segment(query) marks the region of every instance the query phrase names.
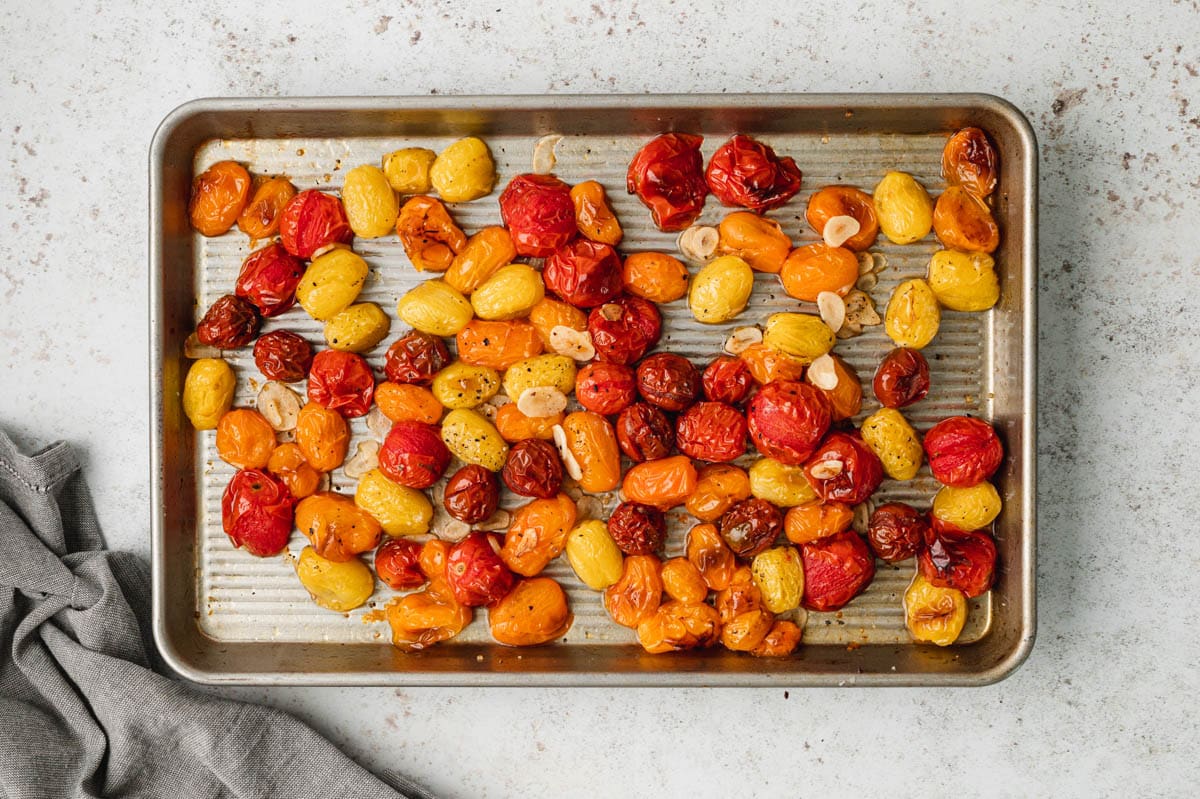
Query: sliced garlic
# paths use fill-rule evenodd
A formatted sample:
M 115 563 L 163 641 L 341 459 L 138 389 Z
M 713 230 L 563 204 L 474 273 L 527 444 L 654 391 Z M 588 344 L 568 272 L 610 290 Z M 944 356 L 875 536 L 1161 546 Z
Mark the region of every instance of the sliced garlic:
M 600 307 L 600 314 L 605 320 L 613 322 L 620 320 L 623 314 L 623 310 L 622 306 L 616 303 L 606 303 Z
M 536 386 L 524 390 L 517 400 L 517 408 L 526 416 L 532 418 L 542 418 L 554 416 L 564 411 L 567 405 L 567 398 L 563 393 L 554 387 L 546 386 Z
M 390 431 L 393 423 L 382 411 L 378 406 L 374 406 L 367 415 L 366 420 L 366 425 L 368 429 L 373 435 L 382 440 L 386 438 Z
M 568 475 L 574 480 L 579 480 L 582 476 L 582 471 L 578 462 L 568 446 L 565 431 L 561 425 L 554 425 L 552 429 L 553 439 Z
M 184 356 L 189 359 L 214 358 L 219 358 L 223 355 L 220 349 L 203 344 L 199 340 L 194 332 L 186 338 L 184 345 Z
M 862 291 L 869 291 L 874 288 L 878 283 L 878 278 L 876 272 L 869 272 L 860 276 L 855 284 L 858 289 Z
M 699 225 L 692 225 L 681 232 L 677 239 L 677 246 L 680 252 L 689 260 L 699 263 L 706 263 L 714 257 L 719 240 L 719 232 L 715 227 Z
M 276 435 L 276 439 L 278 444 L 291 443 L 295 441 L 295 430 L 289 430 L 287 431 L 279 431 Z
M 586 495 L 576 501 L 577 515 L 577 521 L 581 521 L 597 519 L 601 519 L 603 512 L 603 504 L 597 497 Z
M 334 242 L 318 248 L 314 251 L 310 257 L 310 260 L 315 260 L 324 254 L 336 249 L 350 249 L 348 245 L 338 242 Z
M 825 243 L 831 247 L 840 247 L 848 240 L 859 233 L 861 226 L 856 218 L 846 215 L 839 215 L 831 218 L 826 222 L 822 233 Z
M 561 492 L 569 497 L 572 501 L 577 502 L 581 500 L 585 495 L 583 490 L 574 479 L 567 477 L 563 482 L 561 486 Z
M 888 260 L 885 254 L 879 253 L 873 253 L 874 271 L 877 273 L 884 271 L 888 266 Z
M 846 320 L 846 305 L 841 296 L 834 292 L 824 291 L 817 295 L 817 304 L 820 317 L 835 334 L 841 328 Z
M 845 320 L 847 324 L 852 323 L 862 327 L 879 325 L 882 321 L 875 309 L 873 302 L 869 295 L 859 290 L 851 290 L 844 299 L 845 307 Z
M 269 381 L 263 384 L 256 397 L 256 409 L 271 425 L 277 431 L 295 430 L 302 403 L 300 397 L 283 383 L 276 381 Z
M 508 510 L 498 509 L 489 517 L 479 524 L 475 525 L 475 529 L 492 532 L 495 531 L 505 531 L 510 527 L 512 515 Z
M 331 490 L 332 482 L 331 474 L 327 472 L 323 472 L 320 477 L 317 490 L 319 492 L 327 492 Z
M 564 137 L 560 134 L 549 134 L 540 138 L 534 145 L 531 171 L 535 174 L 551 174 L 556 164 L 556 157 L 555 150 L 556 146 Z
M 590 333 L 586 331 L 580 331 L 564 325 L 558 325 L 552 328 L 549 338 L 551 348 L 557 354 L 568 357 L 580 362 L 588 361 L 594 358 L 596 354 Z
M 826 354 L 817 358 L 810 364 L 806 373 L 809 382 L 818 388 L 827 391 L 832 391 L 837 387 L 839 380 L 835 361 L 831 355 Z
M 874 504 L 870 499 L 853 507 L 853 514 L 852 527 L 859 533 L 863 535 L 867 534 L 869 525 L 869 521 L 874 509 Z
M 814 465 L 809 471 L 813 478 L 819 480 L 829 480 L 841 474 L 844 469 L 844 465 L 842 461 L 838 460 L 824 460 Z
M 858 262 L 858 272 L 860 276 L 874 271 L 875 265 L 873 254 L 865 251 L 856 254 Z
M 378 467 L 379 461 L 380 442 L 370 439 L 358 443 L 354 455 L 347 459 L 343 466 L 343 472 L 348 478 L 357 480 Z
M 434 512 L 430 524 L 430 533 L 439 539 L 454 542 L 464 539 L 471 532 L 471 526 L 450 516 L 439 503 L 434 505 Z
M 760 328 L 752 326 L 735 328 L 726 340 L 723 348 L 726 353 L 732 355 L 737 355 L 754 345 L 762 342 L 763 334 Z

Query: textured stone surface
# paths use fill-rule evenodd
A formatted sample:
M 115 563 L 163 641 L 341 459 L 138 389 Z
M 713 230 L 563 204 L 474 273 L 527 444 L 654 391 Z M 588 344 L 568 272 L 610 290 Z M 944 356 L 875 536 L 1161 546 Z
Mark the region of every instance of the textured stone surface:
M 1200 736 L 1191 707 L 1200 684 L 1197 604 L 1200 500 L 1193 469 L 1199 323 L 1190 307 L 1200 287 L 1200 12 L 1194 3 L 1159 3 L 1151 12 L 1123 3 L 860 3 L 839 18 L 832 4 L 757 3 L 700 11 L 701 3 L 496 3 L 284 4 L 10 4 L 0 20 L 0 423 L 30 446 L 61 434 L 84 449 L 102 521 L 112 546 L 148 553 L 145 290 L 146 151 L 156 123 L 176 104 L 196 96 L 508 92 L 987 91 L 1008 97 L 1030 117 L 1041 143 L 1040 636 L 1032 657 L 1014 677 L 992 688 L 973 690 L 716 691 L 249 689 L 227 693 L 280 705 L 301 715 L 372 766 L 403 770 L 450 796 L 567 795 L 732 795 L 755 783 L 762 794 L 845 795 L 1181 795 L 1200 777 L 1195 752 Z

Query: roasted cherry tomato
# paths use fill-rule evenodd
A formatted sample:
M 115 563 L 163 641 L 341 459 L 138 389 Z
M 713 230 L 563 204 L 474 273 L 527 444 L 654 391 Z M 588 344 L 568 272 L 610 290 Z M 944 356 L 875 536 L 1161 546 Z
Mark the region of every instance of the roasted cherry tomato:
M 323 350 L 315 356 L 309 373 L 308 390 L 309 399 L 326 408 L 337 411 L 348 419 L 365 415 L 371 407 L 375 385 L 374 375 L 364 358 L 358 354 L 335 350 Z
M 636 628 L 641 621 L 653 615 L 660 606 L 664 587 L 660 576 L 661 562 L 655 555 L 635 555 L 625 558 L 620 579 L 604 591 L 603 604 L 613 622 L 627 627 Z
M 354 235 L 341 202 L 337 197 L 315 190 L 304 190 L 293 197 L 283 209 L 280 219 L 280 239 L 285 249 L 293 255 L 303 259 L 310 259 L 317 250 L 333 244 L 350 242 Z
M 233 161 L 222 161 L 211 166 L 193 180 L 188 208 L 189 220 L 193 228 L 205 236 L 219 236 L 228 231 L 233 225 L 246 204 L 252 184 L 250 176 L 245 168 Z
M 227 294 L 219 298 L 206 312 L 198 324 L 196 332 L 197 339 L 203 344 L 221 349 L 236 349 L 246 345 L 253 339 L 259 328 L 260 320 L 256 309 L 249 301 L 231 294 Z
M 759 213 L 782 206 L 801 188 L 802 174 L 791 157 L 779 158 L 772 148 L 746 135 L 737 134 L 715 151 L 709 162 L 705 175 L 709 190 L 726 206 L 742 206 Z
M 268 460 L 267 471 L 282 480 L 288 487 L 295 499 L 300 500 L 317 492 L 321 481 L 321 474 L 307 461 L 300 446 L 294 442 L 288 442 L 275 447 Z
M 704 177 L 703 159 L 699 150 L 704 137 L 692 134 L 668 133 L 657 136 L 641 148 L 632 160 L 627 173 L 627 191 L 638 196 L 642 203 L 650 209 L 654 223 L 661 231 L 681 230 L 691 224 L 701 213 L 708 190 Z
M 622 492 L 627 500 L 655 507 L 665 511 L 684 503 L 696 490 L 698 479 L 697 471 L 687 456 L 680 455 L 636 464 L 626 472 L 622 485 Z
M 568 184 L 551 175 L 521 174 L 512 179 L 499 198 L 502 220 L 509 231 L 517 254 L 545 258 L 572 239 L 577 233 L 575 210 Z
M 829 402 L 819 388 L 796 380 L 780 380 L 766 385 L 755 394 L 748 406 L 748 431 L 759 453 L 789 465 L 799 465 L 809 457 L 827 431 L 831 422 Z
M 562 554 L 566 547 L 569 534 L 575 523 L 577 512 L 575 502 L 563 493 L 551 499 L 535 499 L 515 511 L 500 553 L 501 557 L 511 570 L 520 575 L 530 577 L 537 575 L 555 558 Z
M 755 381 L 760 385 L 786 380 L 801 380 L 805 373 L 805 362 L 794 357 L 759 343 L 753 344 L 738 354 L 738 358 L 746 363 Z
M 613 510 L 607 523 L 609 533 L 620 550 L 628 555 L 650 555 L 661 549 L 666 537 L 666 522 L 663 512 L 651 506 L 627 501 L 621 503 Z
M 556 581 L 547 577 L 519 580 L 513 590 L 488 609 L 488 622 L 492 637 L 499 643 L 509 646 L 534 646 L 547 643 L 566 634 L 573 622 L 566 593 Z
M 576 373 L 575 393 L 577 400 L 585 409 L 607 416 L 620 413 L 637 399 L 636 381 L 634 371 L 630 367 L 616 363 L 594 362 L 582 368 Z
M 837 501 L 853 505 L 866 501 L 881 484 L 883 477 L 882 463 L 872 450 L 856 435 L 837 432 L 830 434 L 804 465 L 806 478 L 824 502 Z
M 236 286 L 236 294 L 252 303 L 263 317 L 274 317 L 294 306 L 296 289 L 304 273 L 304 266 L 300 259 L 290 254 L 279 243 L 273 243 L 250 254 L 242 264 Z
M 994 191 L 998 179 L 999 159 L 995 148 L 984 131 L 975 127 L 969 127 L 960 130 L 950 137 L 943 149 L 941 173 L 948 184 L 961 186 L 979 197 L 986 197 Z
M 929 365 L 919 350 L 903 347 L 898 347 L 890 351 L 880 363 L 873 380 L 873 390 L 880 403 L 887 407 L 899 409 L 912 404 L 924 398 L 928 393 L 930 386 Z
M 992 426 L 981 420 L 963 415 L 942 420 L 925 434 L 924 447 L 933 477 L 944 484 L 957 487 L 968 487 L 988 479 L 995 473 L 1003 459 L 1003 448 Z
M 711 464 L 700 470 L 696 487 L 686 501 L 686 507 L 689 513 L 704 522 L 712 522 L 717 520 L 735 503 L 749 498 L 751 494 L 751 486 L 748 474 L 742 468 L 729 464 Z
M 689 532 L 686 541 L 686 557 L 700 573 L 709 589 L 719 591 L 727 587 L 737 567 L 737 561 L 734 553 L 725 543 L 716 526 L 712 524 L 695 525 Z
M 280 553 L 286 546 L 292 532 L 294 500 L 285 483 L 273 475 L 258 469 L 244 469 L 235 474 L 225 489 L 222 499 L 222 526 L 235 547 L 242 547 L 252 554 L 262 558 Z
M 546 288 L 570 305 L 580 308 L 590 308 L 601 305 L 613 299 L 621 292 L 622 284 L 620 258 L 611 246 L 583 239 L 576 239 L 553 250 L 545 260 L 542 275 Z
M 471 622 L 473 614 L 472 609 L 457 602 L 444 579 L 431 580 L 431 585 L 426 589 L 407 595 L 386 606 L 386 617 L 392 632 L 393 645 L 406 651 L 423 649 L 457 635 Z
M 277 234 L 283 209 L 296 193 L 295 187 L 285 177 L 275 177 L 255 181 L 252 195 L 237 219 L 237 226 L 252 239 L 260 240 L 269 238 Z
M 428 580 L 419 567 L 419 559 L 423 544 L 409 538 L 393 538 L 383 543 L 376 552 L 374 558 L 375 571 L 380 580 L 394 590 L 409 590 L 421 587 Z
M 409 331 L 390 346 L 385 356 L 384 370 L 389 381 L 397 383 L 409 383 L 427 386 L 431 384 L 435 375 L 449 364 L 451 359 L 448 349 L 441 338 L 418 331 Z
M 500 557 L 500 544 L 488 533 L 475 531 L 452 547 L 447 557 L 446 570 L 446 579 L 456 600 L 463 605 L 470 607 L 489 605 L 503 598 L 514 586 L 517 578 Z
M 226 462 L 240 469 L 255 468 L 266 468 L 276 444 L 276 433 L 270 423 L 258 411 L 247 408 L 237 408 L 226 413 L 220 418 L 216 431 L 216 446 L 219 457 Z
M 783 516 L 777 507 L 766 501 L 755 497 L 751 497 L 735 504 L 721 516 L 719 527 L 722 538 L 734 553 L 743 558 L 751 558 L 770 547 L 776 540 L 783 527 Z
M 535 438 L 530 438 L 515 443 L 509 448 L 506 461 L 500 475 L 504 483 L 513 492 L 522 496 L 548 499 L 557 495 L 561 487 L 563 479 L 563 466 L 556 447 L 548 441 Z
M 655 614 L 639 623 L 637 630 L 639 642 L 649 654 L 662 654 L 714 645 L 719 639 L 721 624 L 718 611 L 703 602 L 670 601 L 662 604 Z
M 735 405 L 743 401 L 755 386 L 754 378 L 748 364 L 739 358 L 728 355 L 719 355 L 706 368 L 702 375 L 702 386 L 706 397 L 711 401 Z
M 747 425 L 745 417 L 733 406 L 720 402 L 698 402 L 680 414 L 677 421 L 676 439 L 679 450 L 693 459 L 714 462 L 726 462 L 734 460 L 746 452 Z
M 818 236 L 823 236 L 826 224 L 835 217 L 842 216 L 854 218 L 859 223 L 859 232 L 849 238 L 841 245 L 851 250 L 862 251 L 873 245 L 878 235 L 879 227 L 872 197 L 859 189 L 849 186 L 834 185 L 821 188 L 810 197 L 806 212 L 806 220 Z
M 622 229 L 612 209 L 603 186 L 595 180 L 589 180 L 575 185 L 570 192 L 575 209 L 577 227 L 581 235 L 591 240 L 615 246 L 619 244 L 623 236 Z
M 673 451 L 675 444 L 674 426 L 665 414 L 658 408 L 650 404 L 637 402 L 621 411 L 616 424 L 618 443 L 623 453 L 636 463 L 666 457 Z
M 963 531 L 946 524 L 936 524 L 925 532 L 925 549 L 918 558 L 918 565 L 921 573 L 932 585 L 953 588 L 961 591 L 969 598 L 978 596 L 987 591 L 994 582 L 997 552 L 993 538 L 984 531 Z
M 379 468 L 389 479 L 411 488 L 422 489 L 430 487 L 441 477 L 449 464 L 451 456 L 441 437 L 438 427 L 418 422 L 398 422 L 393 425 L 379 453 Z
M 592 310 L 588 319 L 588 329 L 599 360 L 624 365 L 632 364 L 642 357 L 646 351 L 658 341 L 661 330 L 661 316 L 654 303 L 636 296 L 620 296 Z
M 893 563 L 913 557 L 923 548 L 930 525 L 927 517 L 905 503 L 893 502 L 878 506 L 871 515 L 868 524 L 867 538 L 876 555 L 886 562 Z
M 803 544 L 801 550 L 805 579 L 802 604 L 806 608 L 817 611 L 833 611 L 842 607 L 866 588 L 875 576 L 875 566 L 874 559 L 861 537 L 852 531 L 845 531 L 816 541 Z
M 818 379 L 817 369 L 810 368 L 805 375 L 805 381 L 819 387 L 829 401 L 832 421 L 836 422 L 852 418 L 861 411 L 862 399 L 862 386 L 858 375 L 852 366 L 836 354 L 828 353 L 830 370 L 826 370 Z M 836 381 L 832 388 L 825 388 L 831 375 Z M 820 368 L 826 368 L 819 358 L 815 363 Z
M 487 519 L 497 510 L 499 503 L 499 489 L 494 473 L 477 464 L 469 464 L 461 468 L 450 477 L 444 489 L 443 504 L 450 516 L 467 524 L 477 524 Z
M 791 507 L 785 515 L 784 526 L 785 536 L 792 542 L 798 544 L 806 543 L 838 533 L 850 528 L 854 517 L 854 511 L 849 505 L 839 502 L 823 502 L 816 500 Z
M 311 367 L 314 357 L 312 347 L 304 338 L 290 331 L 278 330 L 263 335 L 256 341 L 253 352 L 255 362 L 261 373 L 270 379 L 285 382 L 295 382 L 305 379 Z
M 349 497 L 331 492 L 321 492 L 302 499 L 297 506 L 295 516 L 296 526 L 309 540 L 314 551 L 322 557 L 335 562 L 346 562 L 378 546 L 383 535 L 381 524 L 369 513 L 360 507 Z
M 700 373 L 687 358 L 677 354 L 664 352 L 649 356 L 638 365 L 636 372 L 639 392 L 646 401 L 666 411 L 680 411 L 692 404 L 699 394 L 701 386 Z
M 447 272 L 457 255 L 467 247 L 467 237 L 455 222 L 441 201 L 427 196 L 416 196 L 405 202 L 395 223 L 398 236 L 407 256 L 417 271 Z

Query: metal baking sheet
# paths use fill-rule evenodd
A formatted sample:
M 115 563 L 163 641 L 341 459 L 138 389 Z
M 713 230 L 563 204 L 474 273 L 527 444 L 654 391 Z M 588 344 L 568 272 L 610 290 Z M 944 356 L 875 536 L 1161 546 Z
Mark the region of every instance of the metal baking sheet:
M 155 635 L 169 662 L 184 675 L 204 682 L 382 684 L 980 684 L 1000 679 L 1021 661 L 1033 641 L 1033 453 L 1035 148 L 1028 126 L 1015 110 L 993 97 L 853 95 L 841 97 L 789 96 L 725 97 L 421 98 L 262 101 L 200 100 L 175 111 L 158 131 L 151 153 L 152 329 L 155 513 L 154 521 Z M 901 596 L 914 570 L 914 563 L 882 564 L 869 590 L 838 613 L 808 613 L 803 646 L 793 658 L 769 662 L 717 650 L 656 657 L 644 655 L 630 631 L 607 620 L 598 594 L 581 585 L 561 558 L 546 570 L 567 588 L 576 622 L 559 645 L 512 650 L 491 643 L 482 614 L 460 637 L 426 652 L 405 655 L 391 648 L 386 621 L 365 621 L 393 595 L 382 586 L 365 608 L 342 615 L 316 607 L 296 578 L 290 560 L 306 542 L 297 532 L 284 556 L 258 560 L 232 548 L 221 528 L 220 495 L 233 470 L 216 456 L 213 432 L 193 432 L 180 412 L 184 340 L 208 304 L 229 290 L 252 243 L 238 231 L 210 240 L 189 231 L 184 211 L 190 177 L 216 161 L 233 158 L 257 173 L 288 175 L 299 188 L 339 189 L 344 171 L 403 146 L 442 147 L 464 134 L 484 136 L 496 157 L 501 182 L 529 168 L 534 142 L 545 133 L 561 133 L 555 172 L 569 183 L 592 178 L 604 184 L 626 232 L 620 251 L 673 250 L 675 236 L 655 230 L 644 207 L 624 191 L 624 173 L 632 153 L 652 134 L 671 129 L 702 132 L 705 158 L 734 131 L 755 135 L 798 161 L 805 184 L 797 198 L 770 214 L 798 245 L 817 240 L 802 218 L 809 193 L 824 185 L 843 182 L 869 191 L 888 168 L 911 172 L 936 195 L 941 189 L 940 154 L 947 134 L 966 124 L 981 124 L 999 144 L 1003 167 L 996 209 L 1003 236 L 997 260 L 1002 282 L 1002 302 L 989 314 L 944 313 L 940 333 L 928 350 L 933 386 L 929 397 L 904 412 L 919 431 L 956 412 L 994 419 L 1010 452 L 997 483 L 1006 505 L 996 529 L 1002 569 L 996 589 L 972 601 L 968 624 L 956 647 L 913 646 L 904 628 Z M 664 306 L 664 347 L 705 364 L 719 349 L 730 328 L 802 305 L 783 294 L 773 275 L 760 275 L 749 309 L 727 326 L 695 324 L 683 300 Z M 421 280 L 394 236 L 353 243 L 372 269 L 362 296 L 393 314 L 398 297 Z M 937 241 L 931 237 L 915 245 L 876 244 L 889 263 L 871 294 L 880 312 L 898 281 L 923 274 Z M 836 347 L 867 382 L 890 343 L 879 326 Z M 897 499 L 925 508 L 937 487 L 925 467 L 914 482 L 885 482 L 874 501 Z M 500 220 L 495 195 L 451 208 L 467 233 Z M 240 376 L 236 405 L 251 404 L 260 379 L 248 350 L 225 354 Z M 297 310 L 267 323 L 263 330 L 285 327 L 321 344 L 321 326 Z M 672 517 L 666 554 L 680 554 L 688 517 L 680 512 Z M 726 212 L 711 196 L 700 222 L 714 225 Z M 393 333 L 366 358 L 376 367 L 402 324 L 394 320 Z M 352 424 L 356 440 L 371 436 L 361 418 Z M 337 471 L 334 488 L 352 491 L 353 484 Z M 878 407 L 868 388 L 861 418 Z

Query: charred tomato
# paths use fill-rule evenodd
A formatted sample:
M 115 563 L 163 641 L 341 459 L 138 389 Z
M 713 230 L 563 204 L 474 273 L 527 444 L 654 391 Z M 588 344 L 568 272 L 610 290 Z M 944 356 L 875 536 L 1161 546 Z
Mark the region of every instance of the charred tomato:
M 771 147 L 745 135 L 737 134 L 720 147 L 710 159 L 705 175 L 709 190 L 726 206 L 741 206 L 759 213 L 776 208 L 784 204 L 800 190 L 803 175 L 791 157 L 779 158 Z
M 662 352 L 649 356 L 638 365 L 636 372 L 639 393 L 648 402 L 664 410 L 678 412 L 691 405 L 696 399 L 700 391 L 701 381 L 698 371 L 688 359 L 678 354 Z
M 658 408 L 650 404 L 638 402 L 621 411 L 616 424 L 616 430 L 619 447 L 625 455 L 635 462 L 642 462 L 666 457 L 673 451 L 675 444 L 675 435 L 674 428 L 669 418 Z

